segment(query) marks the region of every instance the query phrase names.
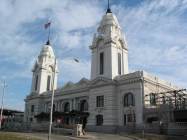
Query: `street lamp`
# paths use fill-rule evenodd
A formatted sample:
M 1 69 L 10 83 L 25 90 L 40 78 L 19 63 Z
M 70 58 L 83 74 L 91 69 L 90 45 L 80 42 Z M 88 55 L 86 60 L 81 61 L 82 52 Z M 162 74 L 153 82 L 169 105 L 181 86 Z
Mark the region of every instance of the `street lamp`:
M 6 84 L 5 79 L 3 82 L 3 90 L 2 94 L 1 107 L 0 120 L 0 130 L 2 127 L 2 122 L 3 112 L 4 98 L 5 89 L 7 85 Z
M 53 117 L 53 110 L 54 96 L 55 88 L 54 90 L 54 85 L 56 73 L 56 66 L 57 60 L 55 57 L 55 61 L 53 69 L 53 75 L 52 90 L 51 102 L 50 115 L 50 120 L 49 127 L 48 140 L 51 140 L 51 135 L 52 125 L 53 121 L 52 123 Z M 78 63 L 79 63 L 79 60 L 75 58 L 74 57 L 74 61 Z
M 53 109 L 54 95 L 54 89 L 55 91 L 54 86 L 55 78 L 56 74 L 55 76 L 56 72 L 56 62 L 57 64 L 56 60 L 57 61 L 55 57 L 55 61 L 53 69 L 53 76 L 52 89 L 51 103 L 50 115 L 50 119 L 49 128 L 48 140 L 51 140 L 51 131 L 52 127 L 53 113 Z

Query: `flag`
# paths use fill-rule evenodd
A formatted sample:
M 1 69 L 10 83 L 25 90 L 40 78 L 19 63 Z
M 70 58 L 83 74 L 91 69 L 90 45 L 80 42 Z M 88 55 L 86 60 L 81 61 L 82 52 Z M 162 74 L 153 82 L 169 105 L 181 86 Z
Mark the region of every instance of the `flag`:
M 46 30 L 51 24 L 51 22 L 49 22 L 45 24 L 44 27 Z

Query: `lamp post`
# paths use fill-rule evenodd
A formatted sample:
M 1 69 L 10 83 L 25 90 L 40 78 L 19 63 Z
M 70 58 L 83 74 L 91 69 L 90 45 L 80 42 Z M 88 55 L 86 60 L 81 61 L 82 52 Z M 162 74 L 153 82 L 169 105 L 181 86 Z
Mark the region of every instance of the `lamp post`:
M 0 130 L 2 128 L 2 124 L 3 110 L 4 100 L 4 96 L 6 84 L 5 79 L 3 82 L 3 90 L 2 94 L 1 107 L 0 120 Z
M 53 109 L 54 95 L 54 90 L 55 92 L 54 85 L 56 73 L 56 61 L 57 61 L 55 57 L 55 61 L 53 71 L 53 76 L 52 89 L 51 102 L 50 116 L 49 130 L 48 136 L 48 140 L 51 140 L 51 133 L 52 127 L 53 113 Z
M 54 96 L 55 88 L 54 90 L 54 85 L 56 73 L 56 66 L 57 60 L 55 57 L 55 61 L 53 71 L 53 75 L 52 90 L 51 101 L 50 116 L 49 129 L 48 136 L 48 140 L 51 140 L 51 136 L 52 126 L 53 121 L 52 123 L 53 119 L 53 110 Z M 79 63 L 79 60 L 76 58 L 72 59 L 77 63 Z

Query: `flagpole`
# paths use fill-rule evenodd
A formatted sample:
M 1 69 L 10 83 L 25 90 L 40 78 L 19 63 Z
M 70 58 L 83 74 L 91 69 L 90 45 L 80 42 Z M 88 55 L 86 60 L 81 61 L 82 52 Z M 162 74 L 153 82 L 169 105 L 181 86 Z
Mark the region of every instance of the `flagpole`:
M 50 27 L 49 25 L 48 36 L 48 42 L 50 38 Z
M 50 34 L 51 30 L 50 25 L 51 27 L 51 22 L 49 22 L 45 24 L 44 27 L 46 29 L 48 29 L 48 33 L 47 40 L 48 38 L 46 45 L 49 45 L 50 43 Z

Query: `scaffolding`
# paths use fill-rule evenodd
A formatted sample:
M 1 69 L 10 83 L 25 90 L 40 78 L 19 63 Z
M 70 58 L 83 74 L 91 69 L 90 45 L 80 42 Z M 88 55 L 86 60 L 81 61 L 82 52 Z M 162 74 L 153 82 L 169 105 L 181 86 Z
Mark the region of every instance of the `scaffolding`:
M 152 93 L 145 95 L 145 102 L 149 102 L 150 104 L 150 105 L 154 106 L 158 106 L 163 104 L 167 104 L 171 106 L 172 108 L 176 110 L 187 109 L 187 94 L 186 89 L 181 89 L 177 90 L 174 90 L 163 92 L 156 93 Z
M 152 112 L 154 112 L 158 114 L 158 120 L 167 120 L 167 122 L 187 122 L 187 94 L 186 89 L 181 89 L 177 90 L 172 90 L 163 92 L 155 93 L 150 93 L 144 96 L 145 106 L 145 113 L 149 115 Z

